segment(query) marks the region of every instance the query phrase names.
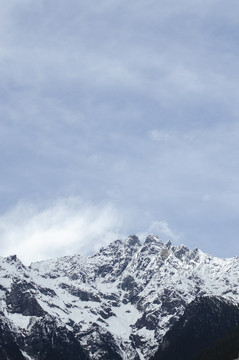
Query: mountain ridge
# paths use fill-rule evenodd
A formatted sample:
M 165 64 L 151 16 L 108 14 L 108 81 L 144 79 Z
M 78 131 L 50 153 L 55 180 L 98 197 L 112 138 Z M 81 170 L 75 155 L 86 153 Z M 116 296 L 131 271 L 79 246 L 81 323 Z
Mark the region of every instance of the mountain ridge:
M 0 289 L 1 319 L 6 321 L 12 335 L 26 359 L 37 359 L 29 340 L 38 328 L 38 333 L 52 323 L 57 338 L 62 336 L 57 329 L 64 328 L 80 347 L 82 354 L 90 359 L 110 359 L 135 360 L 150 359 L 163 341 L 164 336 L 183 314 L 186 306 L 198 297 L 209 296 L 221 297 L 232 304 L 239 304 L 238 282 L 239 278 L 239 261 L 237 257 L 225 259 L 213 257 L 198 249 L 190 250 L 185 245 L 173 246 L 170 242 L 164 243 L 156 236 L 150 234 L 142 244 L 137 236 L 133 235 L 124 240 L 116 240 L 89 257 L 79 255 L 67 256 L 56 259 L 32 263 L 30 266 L 25 266 L 15 255 L 0 259 Z M 16 334 L 23 334 L 20 340 Z

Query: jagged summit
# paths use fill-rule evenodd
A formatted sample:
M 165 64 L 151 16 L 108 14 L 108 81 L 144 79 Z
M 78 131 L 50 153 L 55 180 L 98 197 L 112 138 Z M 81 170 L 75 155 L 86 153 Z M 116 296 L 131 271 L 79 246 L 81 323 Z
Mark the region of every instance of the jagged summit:
M 150 235 L 141 243 L 135 234 L 124 240 L 116 240 L 89 257 L 79 255 L 67 256 L 56 259 L 37 262 L 25 267 L 14 257 L 0 258 L 0 327 L 5 327 L 6 333 L 12 336 L 18 349 L 27 360 L 38 360 L 61 359 L 58 352 L 59 348 L 54 350 L 59 355 L 43 355 L 41 345 L 35 347 L 31 340 L 42 336 L 50 345 L 50 334 L 54 333 L 57 343 L 61 344 L 61 353 L 67 351 L 70 341 L 74 350 L 67 360 L 79 359 L 72 354 L 81 353 L 80 359 L 112 359 L 133 360 L 150 359 L 162 341 L 166 333 L 181 316 L 188 305 L 198 297 L 211 296 L 221 297 L 230 303 L 239 303 L 238 281 L 239 277 L 239 258 L 221 259 L 210 256 L 197 249 L 191 250 L 184 245 L 174 246 L 170 242 L 164 243 L 156 236 Z
M 162 244 L 162 242 L 159 238 L 158 236 L 154 235 L 148 235 L 146 238 L 144 243 L 146 244 L 153 243 L 158 243 Z
M 9 255 L 11 256 L 7 256 L 6 259 L 8 262 L 14 262 L 18 260 L 17 255 Z
M 132 235 L 128 237 L 125 241 L 125 243 L 129 245 L 130 246 L 136 247 L 141 245 L 139 238 L 135 235 Z

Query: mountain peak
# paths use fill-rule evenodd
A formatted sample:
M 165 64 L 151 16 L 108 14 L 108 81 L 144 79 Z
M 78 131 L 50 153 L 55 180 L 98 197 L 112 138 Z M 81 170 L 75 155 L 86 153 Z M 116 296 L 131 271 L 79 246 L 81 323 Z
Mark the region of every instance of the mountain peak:
M 137 246 L 141 246 L 141 244 L 139 239 L 136 235 L 132 235 L 128 237 L 125 241 L 126 244 L 133 247 Z
M 6 257 L 5 258 L 6 262 L 11 263 L 21 262 L 17 256 L 18 255 L 13 254 L 15 255 L 10 255 Z
M 171 241 L 169 240 L 165 243 L 165 247 L 167 247 L 169 249 L 172 245 Z
M 2 261 L 7 263 L 8 264 L 12 266 L 16 266 L 18 269 L 22 268 L 20 269 L 25 269 L 25 266 L 17 256 L 17 255 L 13 254 L 15 255 L 10 255 L 4 258 L 2 258 Z
M 162 244 L 162 242 L 159 238 L 158 236 L 151 234 L 152 235 L 148 235 L 146 238 L 145 242 L 144 242 L 145 244 L 154 243 L 158 243 Z

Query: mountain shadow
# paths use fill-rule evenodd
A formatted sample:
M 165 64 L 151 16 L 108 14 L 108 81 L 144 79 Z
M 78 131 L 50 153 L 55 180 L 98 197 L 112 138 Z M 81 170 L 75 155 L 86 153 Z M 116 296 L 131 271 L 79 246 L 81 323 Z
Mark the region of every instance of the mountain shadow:
M 189 304 L 181 317 L 166 334 L 160 347 L 151 360 L 192 360 L 194 356 L 204 349 L 210 346 L 214 342 L 227 334 L 231 330 L 239 325 L 239 307 L 220 297 L 199 297 Z M 201 354 L 201 357 L 196 357 L 197 360 L 207 360 Z M 226 358 L 221 357 L 221 359 L 226 360 Z M 208 360 L 212 360 L 209 356 Z M 230 358 L 227 360 L 231 360 L 234 358 Z

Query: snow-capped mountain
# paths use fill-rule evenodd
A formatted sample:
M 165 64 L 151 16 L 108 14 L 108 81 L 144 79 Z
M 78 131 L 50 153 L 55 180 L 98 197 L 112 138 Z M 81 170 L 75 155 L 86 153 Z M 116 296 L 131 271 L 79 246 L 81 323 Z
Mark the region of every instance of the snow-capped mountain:
M 136 236 L 131 236 L 124 241 L 117 240 L 91 257 L 85 257 L 78 255 L 34 263 L 28 267 L 24 266 L 15 255 L 0 259 L 0 328 L 2 329 L 0 339 L 0 358 L 13 360 L 88 359 L 133 360 L 150 359 L 158 348 L 167 332 L 183 314 L 186 307 L 198 297 L 207 296 L 219 297 L 234 305 L 239 304 L 239 261 L 237 257 L 226 259 L 212 257 L 197 249 L 190 250 L 184 246 L 175 247 L 169 242 L 164 244 L 158 237 L 150 235 L 142 245 Z M 13 355 L 8 353 L 9 346 L 15 349 Z

